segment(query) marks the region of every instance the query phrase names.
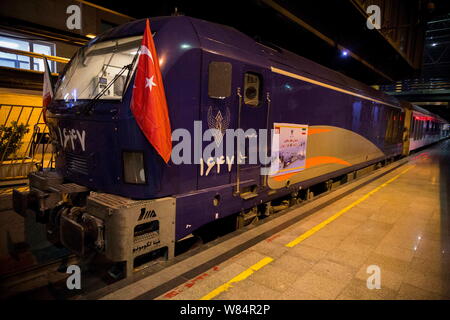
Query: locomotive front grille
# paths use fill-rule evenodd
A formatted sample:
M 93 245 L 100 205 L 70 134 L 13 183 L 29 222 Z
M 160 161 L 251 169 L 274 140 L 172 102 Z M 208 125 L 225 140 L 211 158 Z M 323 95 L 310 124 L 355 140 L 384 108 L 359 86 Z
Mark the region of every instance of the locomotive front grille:
M 88 175 L 89 172 L 88 161 L 87 157 L 69 152 L 66 152 L 65 156 L 66 160 L 66 167 L 69 172 L 79 174 Z

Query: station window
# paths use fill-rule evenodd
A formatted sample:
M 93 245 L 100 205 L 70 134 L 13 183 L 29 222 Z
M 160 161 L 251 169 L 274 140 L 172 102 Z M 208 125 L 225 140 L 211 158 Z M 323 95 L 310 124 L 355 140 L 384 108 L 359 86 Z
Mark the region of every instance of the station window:
M 225 99 L 231 95 L 232 69 L 231 63 L 227 62 L 218 62 L 214 61 L 209 63 L 208 78 L 208 93 L 209 97 L 219 99 Z
M 52 43 L 36 40 L 29 39 L 9 34 L 0 34 L 0 66 L 21 69 L 40 71 L 44 71 L 44 67 L 43 60 L 39 58 L 28 57 L 28 56 L 1 51 L 1 47 L 5 48 L 38 53 L 48 55 L 55 55 L 55 45 Z M 50 71 L 55 72 L 55 62 L 49 60 Z
M 247 105 L 253 106 L 255 107 L 259 105 L 260 96 L 261 88 L 261 83 L 260 76 L 256 74 L 252 73 L 245 73 L 244 82 L 244 103 Z

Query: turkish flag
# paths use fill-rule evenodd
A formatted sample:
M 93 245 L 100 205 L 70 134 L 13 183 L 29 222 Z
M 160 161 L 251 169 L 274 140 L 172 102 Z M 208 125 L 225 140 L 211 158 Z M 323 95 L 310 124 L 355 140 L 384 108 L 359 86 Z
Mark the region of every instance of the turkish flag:
M 148 19 L 147 18 L 145 30 L 140 50 L 132 96 L 130 107 L 138 125 L 148 140 L 160 155 L 166 163 L 169 161 L 172 149 L 170 120 L 169 121 L 168 110 L 161 73 L 159 66 L 159 62 L 152 36 Z
M 46 113 L 47 107 L 50 103 L 53 98 L 53 85 L 51 79 L 51 75 L 50 70 L 47 59 L 45 57 L 43 58 L 44 64 L 44 71 L 43 92 L 43 118 L 45 123 L 47 122 L 46 119 Z

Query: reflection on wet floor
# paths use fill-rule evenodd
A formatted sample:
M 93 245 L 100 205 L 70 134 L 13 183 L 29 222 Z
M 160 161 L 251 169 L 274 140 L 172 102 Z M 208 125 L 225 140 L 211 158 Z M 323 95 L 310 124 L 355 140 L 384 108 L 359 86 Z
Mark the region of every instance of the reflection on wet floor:
M 322 209 L 275 235 L 242 252 L 200 276 L 161 295 L 158 299 L 198 299 L 205 297 L 242 300 L 251 299 L 450 299 L 450 141 L 447 140 L 411 157 L 411 162 L 364 186 L 353 193 Z M 66 254 L 65 250 L 54 247 L 46 239 L 44 225 L 36 224 L 33 216 L 24 218 L 9 209 L 0 211 L 0 273 L 2 274 L 46 262 Z M 372 290 L 367 289 L 368 267 L 375 265 L 381 269 L 381 288 Z M 291 246 L 286 245 L 355 202 L 358 202 L 333 221 Z M 388 182 L 385 186 L 362 201 L 363 196 Z
M 0 193 L 0 200 L 2 204 L 0 212 L 0 276 L 6 274 L 22 270 L 60 258 L 68 254 L 67 250 L 63 248 L 57 248 L 47 240 L 45 226 L 37 223 L 32 213 L 25 218 L 21 216 L 13 211 L 11 201 L 12 191 L 10 187 L 8 189 L 3 189 Z M 22 189 L 27 187 L 18 187 Z
M 357 191 L 228 260 L 205 273 L 208 277 L 193 279 L 161 295 L 158 299 L 198 299 L 202 298 L 243 300 L 248 299 L 450 299 L 450 239 L 449 235 L 450 193 L 450 141 L 447 140 L 413 156 L 410 163 L 363 187 Z M 291 247 L 287 245 L 348 206 L 352 207 L 330 223 Z M 381 288 L 370 290 L 367 285 L 369 266 L 379 266 Z M 363 200 L 364 196 L 386 183 L 383 187 Z M 401 174 L 408 166 L 413 168 Z

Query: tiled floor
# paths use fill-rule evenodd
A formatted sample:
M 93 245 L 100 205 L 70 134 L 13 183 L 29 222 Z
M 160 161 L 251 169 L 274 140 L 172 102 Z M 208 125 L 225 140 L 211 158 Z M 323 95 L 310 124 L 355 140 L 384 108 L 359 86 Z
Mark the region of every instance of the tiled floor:
M 2 275 L 23 269 L 60 257 L 64 251 L 53 246 L 47 239 L 45 225 L 36 223 L 36 219 L 33 214 L 29 214 L 25 218 L 12 210 L 12 193 L 13 187 L 0 189 L 0 275 Z M 19 187 L 15 189 L 22 191 L 26 191 L 29 187 Z
M 450 140 L 417 154 L 414 160 L 329 206 L 219 265 L 202 278 L 192 280 L 162 295 L 157 299 L 199 299 L 203 297 L 241 300 L 250 299 L 450 299 L 449 209 L 450 205 Z M 338 217 L 333 221 L 293 247 L 285 245 L 402 172 L 409 167 L 413 167 Z M 372 265 L 379 266 L 381 289 L 368 289 L 367 282 L 369 275 L 367 268 Z M 249 268 L 269 256 L 273 261 L 256 270 Z

